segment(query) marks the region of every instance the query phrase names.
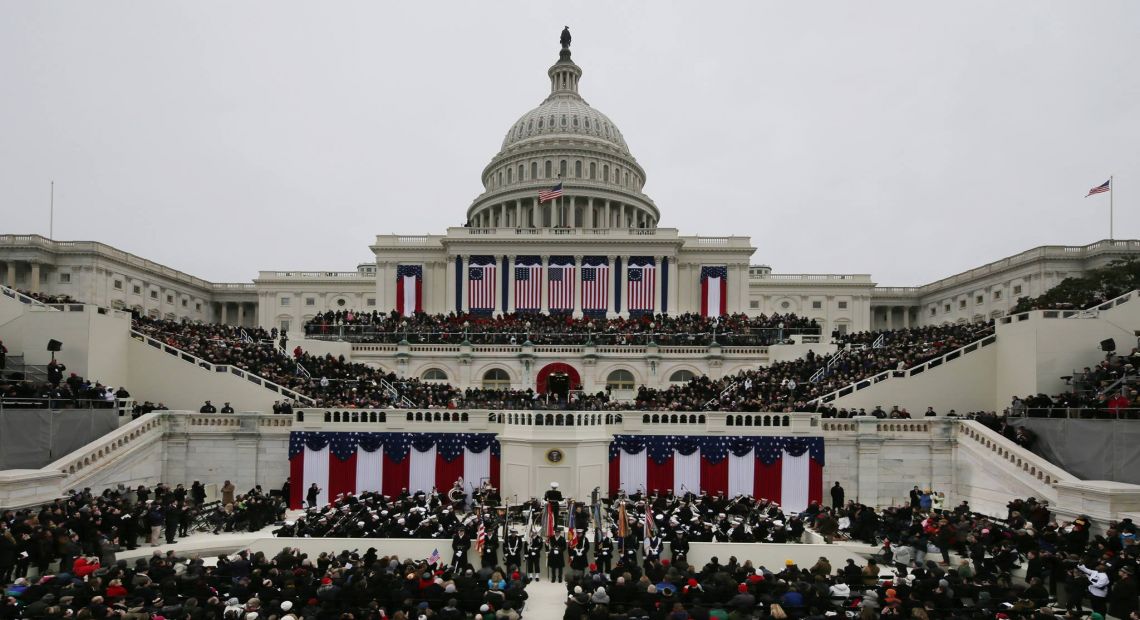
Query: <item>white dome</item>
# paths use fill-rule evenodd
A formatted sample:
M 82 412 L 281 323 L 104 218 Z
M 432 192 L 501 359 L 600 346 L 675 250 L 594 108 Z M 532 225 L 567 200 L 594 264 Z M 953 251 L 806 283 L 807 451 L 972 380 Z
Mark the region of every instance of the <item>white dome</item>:
M 629 150 L 619 129 L 607 116 L 592 107 L 575 94 L 557 94 L 550 97 L 537 107 L 526 113 L 511 127 L 503 141 L 502 151 L 532 138 L 569 137 L 589 137 L 607 143 L 628 154 Z

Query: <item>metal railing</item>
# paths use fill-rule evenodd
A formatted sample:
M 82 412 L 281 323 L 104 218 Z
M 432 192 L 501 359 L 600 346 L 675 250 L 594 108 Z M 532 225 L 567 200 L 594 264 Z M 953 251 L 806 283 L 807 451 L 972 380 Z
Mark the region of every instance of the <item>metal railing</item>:
M 726 331 L 694 332 L 618 332 L 596 331 L 565 333 L 549 333 L 538 331 L 509 331 L 491 332 L 464 330 L 444 331 L 386 330 L 367 325 L 342 325 L 310 324 L 305 326 L 305 337 L 309 339 L 375 344 L 397 344 L 407 341 L 416 344 L 459 344 L 465 342 L 480 344 L 520 345 L 529 341 L 537 345 L 571 345 L 644 346 L 653 343 L 664 346 L 694 346 L 716 344 L 727 346 L 769 346 L 783 341 L 794 335 L 820 335 L 820 327 L 782 328 L 752 328 L 745 332 Z
M 0 285 L 0 293 L 19 302 L 24 304 L 38 307 L 49 310 L 59 310 L 51 305 L 36 299 L 12 288 L 6 286 Z

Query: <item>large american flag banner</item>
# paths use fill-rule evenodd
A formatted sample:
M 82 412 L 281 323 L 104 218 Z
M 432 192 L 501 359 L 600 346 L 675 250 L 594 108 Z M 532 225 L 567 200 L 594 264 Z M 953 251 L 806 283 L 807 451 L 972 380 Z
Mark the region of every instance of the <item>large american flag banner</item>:
M 724 436 L 632 435 L 615 435 L 609 449 L 609 484 L 611 497 L 615 497 L 618 490 L 666 493 L 671 490 L 678 495 L 688 492 L 709 494 L 724 493 L 728 498 L 745 495 L 776 501 L 787 513 L 802 512 L 812 502 L 821 502 L 823 493 L 824 443 L 823 437 Z
M 539 311 L 541 307 L 542 273 L 541 257 L 536 256 L 518 256 L 513 269 L 513 276 L 515 291 L 515 309 L 519 311 Z
M 607 257 L 585 257 L 582 268 L 582 310 L 585 315 L 604 315 L 608 309 L 609 297 L 609 275 L 610 269 Z
M 630 257 L 627 272 L 628 284 L 626 294 L 628 312 L 633 313 L 651 313 L 655 310 L 656 269 L 653 257 Z
M 422 282 L 423 270 L 421 265 L 398 265 L 396 273 L 396 312 L 404 316 L 411 316 L 417 312 L 422 312 Z
M 290 506 L 299 509 L 311 485 L 315 483 L 319 489 L 317 504 L 322 507 L 343 494 L 371 491 L 395 497 L 405 488 L 410 492 L 439 490 L 446 493 L 457 480 L 462 480 L 464 491 L 469 494 L 485 480 L 499 488 L 500 444 L 493 433 L 384 433 L 362 432 L 316 432 L 296 431 L 290 433 L 288 454 L 291 486 Z
M 548 274 L 548 304 L 550 312 L 572 312 L 574 308 L 575 278 L 575 266 L 573 257 L 565 256 L 554 256 L 549 259 Z
M 496 291 L 496 275 L 497 271 L 494 256 L 472 256 L 469 263 L 468 276 L 468 307 L 472 313 L 493 313 L 496 303 L 495 295 Z
M 727 266 L 702 266 L 700 274 L 701 294 L 701 315 L 707 317 L 719 317 L 727 314 Z

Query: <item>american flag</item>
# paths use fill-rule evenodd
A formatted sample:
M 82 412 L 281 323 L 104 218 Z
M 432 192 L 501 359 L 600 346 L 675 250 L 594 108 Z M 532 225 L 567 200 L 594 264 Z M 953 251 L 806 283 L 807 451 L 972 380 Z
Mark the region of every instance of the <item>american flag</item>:
M 488 264 L 475 264 L 473 259 L 469 269 L 468 300 L 470 311 L 490 311 L 495 308 L 496 276 L 497 269 L 492 257 Z
M 627 292 L 628 310 L 632 312 L 641 311 L 653 312 L 655 305 L 655 266 L 651 264 L 630 264 L 627 269 L 628 285 Z
M 1092 195 L 1111 191 L 1111 179 L 1106 181 L 1102 184 L 1098 186 L 1091 188 L 1086 196 L 1087 197 Z
M 540 192 L 539 195 L 539 202 L 542 203 L 563 196 L 563 183 L 560 182 L 549 190 Z
M 432 565 L 438 564 L 441 560 L 441 556 L 439 552 L 438 548 L 433 550 L 431 555 L 427 559 L 427 564 Z
M 549 310 L 554 311 L 563 310 L 572 311 L 574 306 L 574 268 L 573 259 L 569 259 L 564 263 L 554 264 L 554 258 L 548 268 L 549 274 L 549 289 L 548 294 Z
M 541 294 L 542 266 L 537 257 L 519 257 L 516 261 L 514 270 L 515 292 L 515 309 L 520 310 L 539 310 L 541 306 Z
M 478 553 L 482 554 L 486 543 L 486 533 L 484 521 L 480 514 L 477 532 L 476 549 Z
M 609 276 L 609 264 L 594 265 L 584 264 L 582 268 L 582 308 L 584 312 L 597 311 L 605 312 L 608 308 Z

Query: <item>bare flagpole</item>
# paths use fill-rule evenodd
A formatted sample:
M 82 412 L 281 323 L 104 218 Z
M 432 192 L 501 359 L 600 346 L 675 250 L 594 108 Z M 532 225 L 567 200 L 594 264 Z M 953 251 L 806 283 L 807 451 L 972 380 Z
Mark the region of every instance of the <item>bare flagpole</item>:
M 1109 189 L 1110 197 L 1110 234 L 1109 239 L 1110 241 L 1114 240 L 1114 189 L 1115 191 L 1114 177 L 1110 175 Z
M 51 189 L 50 193 L 49 214 L 49 240 L 54 240 L 54 180 L 52 180 L 50 184 Z

